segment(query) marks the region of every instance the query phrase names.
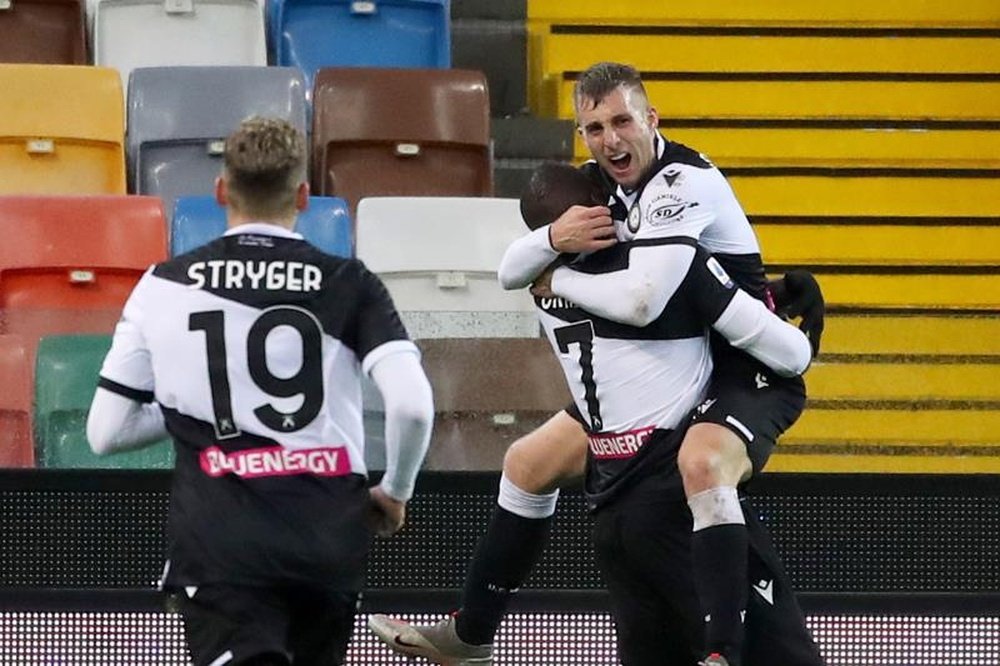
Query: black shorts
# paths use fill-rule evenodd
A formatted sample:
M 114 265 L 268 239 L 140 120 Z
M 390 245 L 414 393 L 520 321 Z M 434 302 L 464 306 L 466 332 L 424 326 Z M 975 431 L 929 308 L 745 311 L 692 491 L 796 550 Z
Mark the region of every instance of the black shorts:
M 755 474 L 761 472 L 768 460 L 778 439 L 800 416 L 805 406 L 806 394 L 804 382 L 801 377 L 783 378 L 757 364 L 743 364 L 732 367 L 717 367 L 712 376 L 705 400 L 693 410 L 690 423 L 714 423 L 727 428 L 743 440 Z
M 207 666 L 214 663 L 236 665 L 252 657 L 263 655 L 279 656 L 296 666 L 336 666 L 344 663 L 348 644 L 353 628 L 360 594 L 309 586 L 271 587 L 251 587 L 213 584 L 198 587 L 192 598 L 183 590 L 171 590 L 171 602 L 182 615 L 186 638 L 194 666 Z
M 704 621 L 694 582 L 691 548 L 692 518 L 684 500 L 667 500 L 635 495 L 596 514 L 593 534 L 598 564 L 607 584 L 617 628 L 619 657 L 624 666 L 691 666 L 704 656 Z M 806 626 L 804 617 L 765 528 L 759 522 L 745 499 L 743 505 L 750 541 L 748 568 L 749 591 L 745 627 L 743 666 L 821 666 L 824 662 Z

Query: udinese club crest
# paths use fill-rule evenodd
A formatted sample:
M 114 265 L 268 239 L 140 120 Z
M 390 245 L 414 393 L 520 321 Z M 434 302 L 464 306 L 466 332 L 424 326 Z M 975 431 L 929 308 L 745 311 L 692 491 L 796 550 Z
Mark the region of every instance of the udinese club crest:
M 627 229 L 634 235 L 639 229 L 641 220 L 641 216 L 638 201 L 631 208 L 628 214 L 627 221 Z

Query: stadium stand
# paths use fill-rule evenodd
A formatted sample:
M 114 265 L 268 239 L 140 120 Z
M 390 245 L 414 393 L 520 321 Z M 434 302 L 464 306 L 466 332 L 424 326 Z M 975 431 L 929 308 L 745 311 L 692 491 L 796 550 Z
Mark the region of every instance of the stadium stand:
M 81 0 L 12 0 L 0 6 L 0 62 L 17 63 L 83 65 L 88 64 L 84 12 Z
M 33 344 L 40 336 L 63 333 L 110 333 L 132 288 L 150 264 L 164 260 L 167 254 L 167 232 L 162 203 L 155 197 L 101 196 L 44 197 L 40 196 L 0 196 L 0 230 L 8 239 L 0 248 L 0 331 L 24 335 Z
M 111 342 L 109 335 L 67 335 L 42 338 L 37 348 L 35 378 L 35 437 L 38 467 L 50 468 L 173 469 L 173 446 L 166 441 L 138 450 L 110 456 L 98 457 L 91 452 L 86 436 L 86 419 L 96 388 L 100 368 Z
M 306 126 L 306 112 L 303 79 L 297 69 L 281 67 L 154 67 L 135 70 L 130 81 L 128 107 L 128 153 L 131 187 L 136 193 L 161 196 L 167 210 L 172 210 L 174 201 L 178 196 L 210 194 L 220 170 L 224 138 L 245 118 L 252 115 L 282 117 L 304 131 Z
M 366 196 L 491 196 L 493 192 L 488 99 L 484 74 L 467 70 L 347 68 L 322 69 L 317 73 L 313 101 L 313 191 L 318 194 L 338 196 L 347 200 L 353 214 L 360 199 Z
M 0 194 L 125 194 L 123 94 L 116 71 L 106 68 L 62 65 L 0 64 L 0 87 L 4 92 L 0 97 Z
M 299 213 L 295 228 L 310 243 L 330 254 L 351 258 L 354 253 L 353 230 L 346 204 L 342 199 L 331 197 L 310 197 L 308 208 Z M 192 196 L 177 198 L 172 218 L 170 239 L 172 256 L 176 256 L 205 244 L 224 234 L 226 227 L 225 211 L 212 196 Z
M 445 0 L 377 0 L 366 2 L 347 0 L 273 0 L 268 5 L 269 33 L 271 41 L 271 63 L 281 66 L 293 66 L 301 69 L 311 92 L 317 70 L 325 67 L 449 68 L 451 63 L 449 3 Z
M 115 67 L 120 73 L 123 87 L 127 88 L 131 70 L 141 67 L 192 66 L 267 66 L 266 37 L 263 0 L 167 0 L 160 2 L 149 0 L 97 0 L 91 4 L 91 43 L 94 64 Z
M 34 463 L 33 439 L 32 434 L 33 392 L 34 388 L 32 347 L 21 336 L 11 335 L 0 335 L 0 380 L 4 388 L 0 393 L 0 467 L 32 467 Z

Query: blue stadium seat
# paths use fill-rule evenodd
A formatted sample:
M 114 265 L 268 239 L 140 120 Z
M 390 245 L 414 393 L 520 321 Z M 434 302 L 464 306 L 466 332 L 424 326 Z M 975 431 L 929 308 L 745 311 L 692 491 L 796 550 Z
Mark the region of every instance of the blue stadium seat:
M 385 67 L 445 68 L 451 67 L 450 24 L 450 0 L 272 0 L 269 4 L 269 30 L 271 41 L 271 62 L 277 65 L 298 67 L 304 72 L 310 92 L 315 73 L 319 68 L 356 66 Z
M 346 257 L 354 257 L 354 243 L 352 225 L 344 199 L 329 197 L 310 197 L 307 210 L 299 214 L 295 229 L 309 242 L 329 254 Z M 178 199 L 175 204 L 171 228 L 171 256 L 177 256 L 209 242 L 222 235 L 226 228 L 225 210 L 211 196 L 186 196 Z
M 128 159 L 132 193 L 159 195 L 169 211 L 178 196 L 212 193 L 215 178 L 221 170 L 223 141 L 247 116 L 258 115 L 284 118 L 303 131 L 306 127 L 305 86 L 301 75 L 295 68 L 273 67 L 165 67 L 135 69 L 130 79 L 128 97 Z

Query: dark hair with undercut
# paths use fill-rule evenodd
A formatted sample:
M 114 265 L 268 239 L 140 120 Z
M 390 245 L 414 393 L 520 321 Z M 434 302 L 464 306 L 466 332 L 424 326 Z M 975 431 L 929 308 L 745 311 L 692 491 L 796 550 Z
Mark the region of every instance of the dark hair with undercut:
M 616 89 L 623 86 L 630 89 L 638 89 L 648 99 L 645 88 L 638 71 L 630 65 L 612 62 L 599 62 L 589 67 L 578 76 L 574 88 L 574 103 L 578 109 L 582 107 L 582 102 L 586 100 L 596 106 Z
M 224 154 L 224 173 L 230 205 L 245 215 L 264 220 L 285 216 L 295 211 L 296 196 L 299 185 L 305 180 L 306 155 L 305 138 L 302 132 L 283 119 L 252 117 L 243 121 L 237 130 L 226 139 Z
M 520 208 L 523 220 L 532 231 L 551 223 L 570 207 L 574 205 L 594 206 L 607 204 L 608 198 L 607 192 L 601 183 L 595 180 L 584 171 L 576 168 L 569 164 L 557 162 L 544 162 L 534 170 L 530 179 L 520 198 Z

